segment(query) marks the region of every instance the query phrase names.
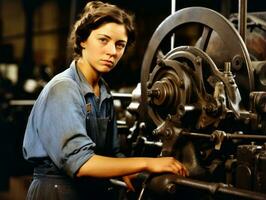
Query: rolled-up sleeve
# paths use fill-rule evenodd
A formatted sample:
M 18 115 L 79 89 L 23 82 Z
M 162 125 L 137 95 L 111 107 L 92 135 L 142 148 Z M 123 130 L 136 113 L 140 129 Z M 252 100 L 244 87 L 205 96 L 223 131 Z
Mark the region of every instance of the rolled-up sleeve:
M 86 129 L 86 120 L 85 101 L 81 92 L 77 84 L 71 79 L 66 78 L 55 83 L 40 101 L 39 111 L 37 122 L 37 132 L 44 148 L 47 152 L 49 156 L 59 169 L 63 169 L 66 173 L 72 177 L 74 177 L 79 168 L 89 159 L 94 155 L 94 150 L 95 144 L 87 134 Z

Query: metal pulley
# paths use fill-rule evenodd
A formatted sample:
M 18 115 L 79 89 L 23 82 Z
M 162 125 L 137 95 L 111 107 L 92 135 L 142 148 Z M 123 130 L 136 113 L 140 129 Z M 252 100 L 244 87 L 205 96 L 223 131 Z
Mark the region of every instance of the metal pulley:
M 239 117 L 240 110 L 247 107 L 247 103 L 242 101 L 242 95 L 246 99 L 254 87 L 254 83 L 253 72 L 248 52 L 244 43 L 237 31 L 229 21 L 220 14 L 207 8 L 199 7 L 190 7 L 178 11 L 167 18 L 160 24 L 154 33 L 147 47 L 142 65 L 141 78 L 141 102 L 143 114 L 152 119 L 157 126 L 163 122 L 169 114 L 177 116 L 179 105 L 184 107 L 196 104 L 202 110 L 207 107 L 214 92 L 215 86 L 212 85 L 211 80 L 215 82 L 221 82 L 224 84 L 229 108 Z M 178 35 L 185 27 L 196 27 L 195 30 L 198 30 L 198 34 L 194 34 L 192 41 L 178 41 Z M 173 49 L 169 50 L 166 46 L 167 42 L 174 33 L 176 41 Z M 230 68 L 226 67 L 230 64 Z

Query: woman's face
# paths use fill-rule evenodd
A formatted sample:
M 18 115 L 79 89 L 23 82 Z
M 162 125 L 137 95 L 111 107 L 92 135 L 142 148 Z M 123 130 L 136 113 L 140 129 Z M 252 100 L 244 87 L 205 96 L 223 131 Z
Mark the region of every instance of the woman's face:
M 107 23 L 92 31 L 86 41 L 80 43 L 83 48 L 82 53 L 82 59 L 91 67 L 95 70 L 100 73 L 104 73 L 108 72 L 114 68 L 122 56 L 124 52 L 128 38 L 126 32 L 125 26 L 115 23 Z

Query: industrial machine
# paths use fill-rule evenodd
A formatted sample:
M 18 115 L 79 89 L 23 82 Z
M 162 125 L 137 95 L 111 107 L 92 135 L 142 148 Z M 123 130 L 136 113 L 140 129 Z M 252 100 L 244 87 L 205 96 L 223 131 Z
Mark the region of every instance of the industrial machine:
M 231 17 L 231 21 L 215 11 L 204 7 L 189 7 L 180 10 L 166 18 L 158 27 L 150 39 L 142 64 L 141 81 L 133 92 L 131 102 L 127 108 L 126 120 L 129 130 L 127 141 L 130 145 L 130 156 L 172 156 L 184 163 L 189 170 L 189 177 L 181 177 L 173 174 L 143 175 L 143 182 L 139 190 L 139 199 L 266 199 L 266 61 L 257 56 L 261 54 L 252 47 L 252 43 L 245 43 L 250 38 L 238 32 L 235 15 Z M 257 16 L 251 15 L 247 17 L 248 24 L 239 24 L 239 28 L 247 27 L 250 35 L 250 27 L 260 27 L 263 31 L 264 23 L 256 23 Z M 248 49 L 253 49 L 251 56 Z M 262 48 L 263 42 L 259 42 Z
M 189 7 L 179 10 L 163 20 L 151 37 L 144 56 L 142 64 L 140 82 L 131 94 L 113 94 L 114 98 L 127 102 L 126 108 L 120 109 L 118 117 L 118 126 L 120 135 L 122 139 L 122 149 L 129 156 L 146 156 L 150 157 L 167 156 L 174 157 L 185 165 L 189 171 L 189 177 L 183 177 L 172 174 L 140 174 L 135 183 L 136 190 L 131 199 L 147 200 L 162 199 L 198 199 L 202 200 L 223 199 L 266 199 L 266 21 L 266 16 L 261 13 L 247 13 L 240 3 L 240 12 L 227 18 L 212 9 L 201 7 Z M 2 113 L 10 106 L 31 106 L 33 101 L 17 101 L 8 99 L 2 100 Z M 4 181 L 0 188 L 8 189 L 8 173 Z M 112 179 L 113 184 L 125 186 L 120 181 Z M 7 119 L 2 129 L 10 129 Z M 2 148 L 8 150 L 4 144 L 6 140 L 15 141 L 8 138 L 3 140 Z M 15 144 L 12 146 L 21 147 L 21 144 Z M 5 173 L 10 166 L 1 171 Z M 11 126 L 21 130 L 20 126 Z

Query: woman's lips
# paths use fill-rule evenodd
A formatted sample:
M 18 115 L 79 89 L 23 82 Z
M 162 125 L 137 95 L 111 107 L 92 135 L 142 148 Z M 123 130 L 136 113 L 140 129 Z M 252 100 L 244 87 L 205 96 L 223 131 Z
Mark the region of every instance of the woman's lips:
M 109 60 L 102 60 L 102 62 L 104 65 L 113 66 L 114 64 L 114 62 Z

